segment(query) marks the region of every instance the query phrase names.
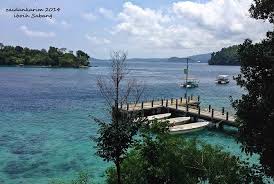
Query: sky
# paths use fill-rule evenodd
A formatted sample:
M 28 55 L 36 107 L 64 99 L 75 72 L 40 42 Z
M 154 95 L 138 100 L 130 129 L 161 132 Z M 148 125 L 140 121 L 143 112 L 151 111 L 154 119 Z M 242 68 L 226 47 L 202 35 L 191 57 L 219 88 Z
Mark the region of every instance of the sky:
M 0 21 L 1 25 L 0 34 L 0 42 L 6 45 L 18 45 L 38 49 L 47 48 L 53 46 L 75 51 L 80 49 L 86 52 L 92 57 L 104 59 L 109 58 L 111 51 L 122 50 L 127 52 L 129 58 L 146 58 L 183 57 L 217 51 L 224 47 L 242 43 L 247 38 L 251 39 L 255 42 L 262 40 L 265 36 L 266 31 L 271 29 L 271 25 L 267 22 L 250 18 L 248 10 L 253 0 L 191 0 L 185 1 L 181 0 L 134 0 L 130 1 L 118 0 L 9 0 L 1 0 L 0 5 Z M 14 18 L 14 14 L 23 14 L 26 12 L 7 12 L 6 8 L 60 8 L 60 12 L 43 12 L 40 14 L 52 14 L 52 18 Z M 31 15 L 33 13 L 39 14 L 39 12 L 27 12 Z

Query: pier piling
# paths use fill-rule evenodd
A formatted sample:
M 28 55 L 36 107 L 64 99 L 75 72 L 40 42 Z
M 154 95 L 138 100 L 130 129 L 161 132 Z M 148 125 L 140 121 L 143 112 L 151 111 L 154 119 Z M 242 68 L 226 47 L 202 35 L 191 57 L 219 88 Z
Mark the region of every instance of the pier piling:
M 211 105 L 208 106 L 208 109 L 204 109 L 200 107 L 198 102 L 197 101 L 197 96 L 196 99 L 193 95 L 194 100 L 188 101 L 188 99 L 192 96 L 190 96 L 186 99 L 182 99 L 182 103 L 180 103 L 181 99 L 182 98 L 172 98 L 173 104 L 170 103 L 171 98 L 167 99 L 162 99 L 147 101 L 143 101 L 138 104 L 136 104 L 136 102 L 121 104 L 118 105 L 121 106 L 121 110 L 128 114 L 139 111 L 145 114 L 143 115 L 146 116 L 153 115 L 156 113 L 164 113 L 171 112 L 173 117 L 184 116 L 190 116 L 193 118 L 202 119 L 207 121 L 211 121 L 213 123 L 218 123 L 222 122 L 222 124 L 230 126 L 237 127 L 239 126 L 235 119 L 234 115 L 229 115 L 229 112 L 225 112 L 225 110 L 223 106 L 220 110 L 220 111 L 213 109 Z

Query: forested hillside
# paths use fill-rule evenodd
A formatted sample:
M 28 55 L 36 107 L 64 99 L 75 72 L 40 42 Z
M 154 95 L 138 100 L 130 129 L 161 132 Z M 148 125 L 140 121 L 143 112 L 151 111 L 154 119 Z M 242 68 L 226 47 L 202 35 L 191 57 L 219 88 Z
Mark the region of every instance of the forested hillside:
M 208 60 L 208 64 L 211 65 L 237 65 L 241 64 L 239 62 L 238 50 L 239 46 L 238 45 L 234 45 L 226 48 L 222 48 L 221 50 L 217 52 L 213 52 L 211 55 L 211 59 Z
M 61 48 L 49 47 L 48 51 L 44 49 L 40 50 L 27 48 L 27 47 L 24 48 L 20 46 L 4 46 L 2 43 L 0 46 L 0 65 L 30 65 L 41 66 L 64 67 L 75 67 L 88 66 L 89 64 L 89 58 L 90 58 L 88 54 L 80 50 L 77 51 L 75 56 L 72 51 L 69 51 L 68 52 L 66 48 Z

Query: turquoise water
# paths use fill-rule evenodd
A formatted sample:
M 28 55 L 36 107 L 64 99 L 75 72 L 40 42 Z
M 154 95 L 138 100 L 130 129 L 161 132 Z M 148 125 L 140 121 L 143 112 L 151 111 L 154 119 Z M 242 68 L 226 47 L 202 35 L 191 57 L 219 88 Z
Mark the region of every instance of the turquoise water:
M 60 69 L 0 67 L 0 174 L 0 184 L 24 184 L 35 183 L 44 184 L 53 179 L 58 178 L 70 179 L 78 172 L 82 170 L 88 171 L 95 181 L 102 182 L 104 171 L 109 165 L 95 155 L 94 143 L 88 138 L 96 134 L 97 126 L 90 116 L 91 115 L 101 118 L 106 118 L 104 111 L 104 102 L 97 91 L 96 78 L 100 75 L 107 75 L 109 68 L 109 62 L 98 62 L 93 64 L 97 66 L 86 69 Z M 179 97 L 184 95 L 184 89 L 178 88 L 178 83 L 182 82 L 184 63 L 159 62 L 131 61 L 129 65 L 131 76 L 143 81 L 145 86 L 144 100 L 154 98 Z M 235 75 L 239 73 L 239 66 L 212 66 L 198 63 L 190 65 L 191 73 L 201 80 L 199 88 L 191 89 L 190 93 L 201 96 L 202 105 L 206 107 L 210 103 L 215 109 L 219 109 L 223 106 L 232 113 L 234 109 L 230 108 L 229 95 L 238 98 L 242 92 L 233 80 L 227 85 L 220 86 L 214 83 L 215 76 L 222 74 Z M 196 137 L 211 144 L 223 146 L 227 151 L 245 158 L 240 148 L 233 137 L 220 132 L 207 131 L 186 135 L 190 137 Z M 256 162 L 258 158 L 256 156 L 251 158 Z

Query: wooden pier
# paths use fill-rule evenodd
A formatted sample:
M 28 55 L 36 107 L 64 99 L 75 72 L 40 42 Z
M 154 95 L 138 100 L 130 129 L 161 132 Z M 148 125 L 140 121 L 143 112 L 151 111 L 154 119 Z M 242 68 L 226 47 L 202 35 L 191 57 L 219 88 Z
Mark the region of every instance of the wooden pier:
M 211 121 L 212 123 L 216 123 L 220 126 L 226 125 L 236 127 L 238 127 L 238 125 L 235 121 L 234 115 L 230 114 L 223 108 L 219 111 L 216 109 L 214 109 L 210 104 L 207 109 L 201 109 L 200 105 L 200 97 L 191 96 L 186 99 L 182 97 L 178 99 L 172 99 L 174 98 L 169 99 L 153 100 L 145 102 L 137 103 L 138 104 L 133 103 L 131 104 L 121 105 L 121 110 L 130 112 L 137 111 L 143 111 L 145 117 L 146 116 L 170 112 L 175 116 L 189 116 L 193 117 L 197 119 L 202 119 L 207 121 Z

